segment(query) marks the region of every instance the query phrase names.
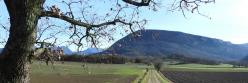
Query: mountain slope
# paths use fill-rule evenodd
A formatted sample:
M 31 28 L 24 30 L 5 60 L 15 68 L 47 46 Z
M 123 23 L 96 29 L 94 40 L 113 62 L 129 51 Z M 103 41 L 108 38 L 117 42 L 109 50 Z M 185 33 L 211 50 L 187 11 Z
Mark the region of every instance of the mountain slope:
M 181 54 L 186 56 L 187 57 L 192 57 L 196 58 L 207 59 L 223 61 L 236 61 L 241 59 L 246 55 L 248 54 L 248 49 L 245 47 L 238 45 L 233 44 L 229 42 L 224 41 L 217 39 L 200 36 L 185 33 L 172 31 L 158 30 L 140 30 L 136 32 L 141 34 L 139 37 L 135 38 L 130 34 L 123 38 L 118 41 L 105 51 L 101 53 L 105 54 L 108 53 L 113 53 L 132 57 L 143 56 L 151 56 L 156 57 L 161 56 L 165 56 L 173 54 Z
M 83 55 L 88 55 L 98 53 L 104 51 L 104 49 L 96 48 L 89 48 L 83 51 L 76 52 L 76 54 Z
M 245 44 L 239 44 L 237 45 L 243 46 L 248 48 L 248 43 L 243 43 Z
M 3 50 L 3 48 L 0 48 L 0 54 Z
M 248 66 L 248 55 L 246 56 L 240 60 L 241 65 L 242 64 L 246 64 L 244 65 Z
M 53 50 L 63 49 L 65 55 L 70 55 L 74 53 L 75 52 L 71 51 L 72 50 L 65 46 L 56 46 L 51 49 Z

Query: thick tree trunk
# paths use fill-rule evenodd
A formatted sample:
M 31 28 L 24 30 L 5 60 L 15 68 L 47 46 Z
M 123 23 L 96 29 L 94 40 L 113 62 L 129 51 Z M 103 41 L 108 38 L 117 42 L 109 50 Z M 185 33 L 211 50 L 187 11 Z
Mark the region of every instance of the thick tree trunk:
M 41 11 L 41 5 L 43 0 L 5 0 L 5 3 L 8 9 L 9 14 L 10 18 L 10 24 L 11 24 L 9 37 L 4 49 L 1 55 L 0 60 L 0 83 L 29 83 L 29 73 L 30 71 L 29 62 L 28 58 L 31 52 L 34 45 L 36 34 L 36 28 L 39 17 L 39 15 Z

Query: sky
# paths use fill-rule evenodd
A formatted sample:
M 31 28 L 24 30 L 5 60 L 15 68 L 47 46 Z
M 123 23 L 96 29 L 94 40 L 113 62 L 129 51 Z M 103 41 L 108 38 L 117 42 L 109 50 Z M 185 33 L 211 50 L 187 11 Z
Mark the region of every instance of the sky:
M 152 29 L 159 29 L 166 30 L 179 31 L 208 37 L 221 39 L 225 41 L 229 41 L 236 44 L 248 43 L 248 27 L 247 23 L 248 19 L 248 10 L 245 8 L 248 8 L 248 1 L 246 0 L 216 0 L 215 4 L 204 5 L 206 6 L 200 8 L 200 11 L 204 14 L 212 18 L 210 20 L 209 18 L 196 14 L 187 14 L 185 19 L 181 13 L 176 13 L 168 12 L 165 7 L 165 9 L 162 8 L 159 12 L 154 15 L 146 15 L 151 19 L 153 20 L 149 23 L 148 27 Z
M 142 11 L 141 13 L 141 17 L 145 18 L 148 20 L 148 24 L 146 25 L 146 29 L 153 29 L 166 30 L 177 31 L 198 35 L 220 39 L 225 41 L 229 41 L 232 43 L 237 44 L 248 43 L 248 24 L 247 26 L 248 18 L 248 0 L 216 0 L 216 2 L 212 4 L 202 5 L 199 9 L 201 13 L 208 16 L 209 17 L 205 17 L 198 14 L 186 13 L 186 17 L 184 17 L 182 13 L 179 11 L 172 12 L 167 10 L 170 8 L 170 5 L 173 0 L 162 0 L 162 4 L 160 8 L 159 8 L 157 12 L 147 11 Z M 2 20 L 7 18 L 7 12 L 3 3 L 3 1 L 0 1 L 0 23 L 6 23 L 6 22 Z M 99 48 L 106 48 L 115 42 L 115 41 L 114 41 L 103 46 Z M 0 32 L 0 39 L 5 35 L 1 30 Z M 117 40 L 123 37 L 124 36 L 117 35 Z M 0 45 L 1 48 L 4 45 Z M 73 49 L 75 47 L 69 47 Z

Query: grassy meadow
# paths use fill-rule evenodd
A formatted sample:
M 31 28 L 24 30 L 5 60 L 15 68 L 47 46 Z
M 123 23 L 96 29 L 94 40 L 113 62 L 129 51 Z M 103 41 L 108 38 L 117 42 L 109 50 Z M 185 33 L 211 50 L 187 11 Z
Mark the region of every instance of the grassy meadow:
M 32 64 L 31 69 L 31 83 L 136 83 L 140 77 L 142 77 L 144 73 L 146 68 L 148 68 L 148 66 L 141 64 L 91 64 L 87 63 L 71 62 L 65 62 L 63 65 L 61 62 L 57 62 L 52 66 L 53 65 L 49 65 L 47 66 L 44 62 L 36 61 Z

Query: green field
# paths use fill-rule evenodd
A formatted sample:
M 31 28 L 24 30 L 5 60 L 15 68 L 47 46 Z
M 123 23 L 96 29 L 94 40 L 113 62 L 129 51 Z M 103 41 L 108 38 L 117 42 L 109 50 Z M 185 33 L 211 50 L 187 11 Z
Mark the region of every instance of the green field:
M 162 69 L 168 71 L 195 71 L 200 72 L 198 71 L 205 72 L 248 72 L 248 68 L 233 68 L 233 65 L 228 64 L 212 65 L 196 64 L 186 64 L 172 65 L 168 63 L 170 62 L 165 62 Z
M 66 62 L 63 64 L 60 62 L 56 62 L 53 66 L 51 65 L 46 66 L 44 62 L 36 61 L 32 64 L 31 71 L 32 69 L 31 76 L 31 83 L 138 83 L 138 81 L 141 81 L 141 83 L 170 83 L 170 81 L 159 72 L 156 72 L 153 68 L 153 67 L 142 64 L 92 64 L 88 63 L 70 62 Z M 213 65 L 193 64 L 178 64 L 176 65 L 169 62 L 164 62 L 164 64 L 161 71 L 175 71 L 203 72 L 235 72 L 248 72 L 248 68 L 233 68 L 233 66 L 228 64 Z M 146 68 L 150 69 L 149 70 L 145 76 Z
M 140 64 L 91 64 L 87 63 L 69 62 L 64 62 L 66 63 L 62 64 L 59 62 L 55 63 L 52 67 L 52 65 L 45 65 L 44 62 L 36 61 L 32 64 L 31 68 L 32 72 L 31 73 L 31 83 L 135 83 L 141 77 L 142 77 L 145 71 L 145 68 L 148 68 L 148 66 Z M 82 66 L 85 65 L 84 67 Z

